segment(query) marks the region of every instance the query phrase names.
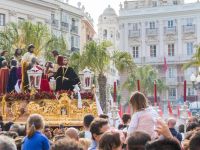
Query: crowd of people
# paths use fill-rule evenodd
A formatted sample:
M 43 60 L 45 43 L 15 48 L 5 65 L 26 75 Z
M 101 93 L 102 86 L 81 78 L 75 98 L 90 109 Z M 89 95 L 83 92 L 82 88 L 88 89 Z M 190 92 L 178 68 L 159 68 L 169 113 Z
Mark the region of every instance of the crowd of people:
M 51 61 L 44 62 L 44 58 L 43 60 L 38 58 L 35 54 L 35 46 L 32 44 L 30 44 L 27 49 L 27 53 L 23 53 L 23 49 L 16 49 L 14 55 L 8 57 L 8 51 L 4 50 L 0 52 L 0 95 L 1 95 L 12 92 L 25 92 L 29 90 L 30 90 L 30 83 L 34 83 L 33 81 L 29 81 L 28 76 L 28 72 L 26 71 L 33 69 L 41 70 L 43 74 L 42 77 L 41 81 L 40 90 L 43 91 L 50 92 L 51 90 L 49 82 L 51 78 L 55 79 L 56 83 L 56 91 L 65 90 L 71 90 L 71 92 L 74 88 L 74 85 L 79 84 L 80 84 L 80 80 L 78 76 L 73 69 L 74 68 L 69 67 L 68 58 L 68 57 L 60 55 L 59 54 L 57 50 L 52 50 L 50 54 L 54 60 L 55 61 L 49 62 Z
M 28 117 L 26 125 L 17 124 L 12 122 L 3 123 L 2 117 L 0 124 L 1 128 L 0 137 L 0 150 L 182 150 L 200 150 L 200 125 L 198 119 L 195 117 L 189 117 L 186 125 L 181 124 L 177 127 L 175 118 L 171 117 L 165 120 L 159 117 L 154 109 L 148 105 L 148 101 L 143 93 L 136 91 L 132 96 L 130 100 L 130 104 L 132 108 L 132 115 L 123 113 L 122 122 L 116 129 L 110 122 L 110 118 L 105 113 L 98 116 L 94 116 L 90 114 L 86 115 L 83 119 L 83 128 L 67 127 L 61 124 L 57 127 L 52 127 L 45 124 L 44 118 L 38 114 L 33 114 Z

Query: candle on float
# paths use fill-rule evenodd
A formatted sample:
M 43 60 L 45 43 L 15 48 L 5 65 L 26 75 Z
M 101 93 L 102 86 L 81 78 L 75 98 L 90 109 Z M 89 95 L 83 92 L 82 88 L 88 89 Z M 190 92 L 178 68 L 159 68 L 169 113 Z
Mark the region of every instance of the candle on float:
M 157 103 L 157 92 L 156 79 L 154 82 L 154 105 L 158 104 Z
M 116 85 L 117 87 L 116 82 L 115 80 L 114 85 L 114 92 L 113 99 L 115 103 L 116 101 L 117 96 L 117 92 Z

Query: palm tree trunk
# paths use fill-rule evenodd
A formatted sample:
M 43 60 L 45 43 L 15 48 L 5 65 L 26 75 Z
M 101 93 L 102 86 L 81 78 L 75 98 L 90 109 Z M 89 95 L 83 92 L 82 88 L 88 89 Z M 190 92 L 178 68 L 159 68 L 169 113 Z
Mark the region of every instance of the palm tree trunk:
M 100 98 L 100 102 L 101 108 L 102 108 L 104 113 L 108 112 L 107 111 L 106 95 L 106 89 L 107 79 L 105 75 L 101 74 L 99 74 L 98 78 L 99 92 Z

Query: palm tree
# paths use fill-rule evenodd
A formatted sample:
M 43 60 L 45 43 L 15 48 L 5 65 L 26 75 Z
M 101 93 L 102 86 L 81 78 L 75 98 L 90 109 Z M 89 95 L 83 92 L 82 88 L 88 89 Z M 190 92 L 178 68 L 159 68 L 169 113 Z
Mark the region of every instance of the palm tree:
M 95 75 L 97 78 L 99 90 L 100 100 L 101 107 L 103 108 L 104 112 L 106 112 L 106 92 L 107 78 L 105 74 L 111 62 L 113 62 L 116 66 L 116 68 L 122 71 L 123 71 L 128 67 L 133 66 L 133 62 L 132 58 L 129 53 L 125 52 L 116 51 L 112 54 L 108 52 L 107 48 L 111 46 L 112 45 L 109 41 L 104 41 L 100 43 L 96 43 L 95 41 L 89 41 L 85 46 L 85 52 L 84 50 L 82 54 L 75 53 L 71 55 L 70 63 L 77 67 L 75 68 L 82 69 L 87 66 L 88 67 L 95 72 Z
M 43 52 L 45 52 L 51 48 L 53 48 L 59 45 L 59 46 L 63 51 L 67 49 L 67 45 L 62 36 L 58 37 L 52 36 L 48 28 L 45 24 L 39 23 L 32 23 L 28 21 L 23 21 L 25 22 L 20 22 L 19 24 L 15 23 L 10 23 L 3 29 L 5 30 L 0 31 L 0 48 L 8 51 L 10 57 L 14 54 L 14 49 L 19 48 L 20 48 L 25 51 L 27 48 L 29 44 L 34 44 L 35 48 L 35 54 L 38 55 L 42 54 L 47 57 L 46 58 L 46 60 L 49 56 L 48 52 L 44 54 Z
M 157 71 L 151 66 L 149 65 L 147 65 L 143 67 L 138 67 L 135 72 L 135 73 L 130 75 L 127 81 L 125 82 L 124 87 L 126 87 L 128 90 L 133 91 L 133 89 L 137 90 L 137 80 L 140 80 L 141 93 L 142 92 L 147 95 L 150 94 L 152 95 L 154 90 L 154 82 L 156 79 L 157 83 L 158 92 L 161 94 L 162 90 L 166 89 L 166 86 L 162 80 L 158 79 L 157 78 Z
M 190 62 L 185 64 L 183 67 L 183 69 L 186 69 L 192 66 L 197 67 L 199 67 L 200 65 L 200 46 L 198 46 L 196 50 L 196 52 L 193 56 Z

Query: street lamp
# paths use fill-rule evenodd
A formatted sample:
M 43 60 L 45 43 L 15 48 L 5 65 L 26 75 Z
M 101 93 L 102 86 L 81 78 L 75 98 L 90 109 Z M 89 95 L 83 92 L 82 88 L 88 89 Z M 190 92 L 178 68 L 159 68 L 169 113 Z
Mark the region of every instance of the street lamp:
M 197 76 L 196 77 L 194 73 L 192 73 L 192 75 L 190 77 L 191 83 L 192 81 L 193 88 L 197 90 L 197 102 L 199 99 L 200 90 L 199 92 L 200 88 L 200 66 L 198 69 L 198 73 L 199 72 Z

